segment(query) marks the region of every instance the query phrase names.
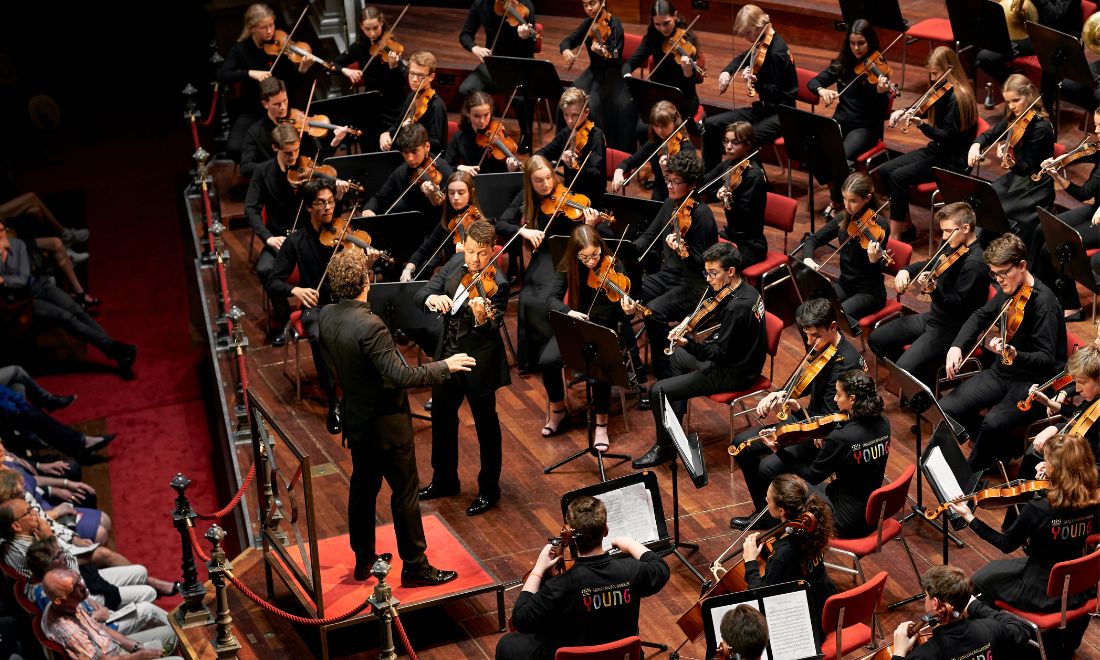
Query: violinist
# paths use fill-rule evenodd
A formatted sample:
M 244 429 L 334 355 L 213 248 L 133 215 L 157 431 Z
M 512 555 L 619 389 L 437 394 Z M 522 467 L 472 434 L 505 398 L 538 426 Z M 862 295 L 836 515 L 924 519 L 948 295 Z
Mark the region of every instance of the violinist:
M 553 576 L 553 567 L 560 569 L 561 558 L 551 559 L 552 544 L 547 544 L 542 550 L 520 593 L 513 610 L 512 619 L 516 632 L 504 635 L 497 644 L 495 657 L 500 660 L 552 660 L 559 647 L 602 644 L 637 635 L 641 598 L 658 594 L 670 578 L 669 568 L 662 558 L 634 539 L 625 536 L 608 539 L 607 507 L 598 499 L 584 494 L 571 501 L 567 507 L 566 522 L 574 531 L 573 538 L 576 544 L 576 559 L 571 568 Z M 614 559 L 609 553 L 609 549 L 617 549 L 621 555 Z
M 1019 609 L 1034 612 L 1059 612 L 1061 605 L 1060 595 L 1053 598 L 1047 595 L 1047 583 L 1055 563 L 1079 558 L 1088 552 L 1085 539 L 1097 529 L 1100 496 L 1097 490 L 1096 458 L 1087 443 L 1081 436 L 1060 434 L 1048 440 L 1044 448 L 1045 478 L 1051 482 L 1044 496 L 1036 497 L 1021 505 L 1018 518 L 1002 531 L 994 530 L 964 504 L 950 503 L 951 510 L 965 519 L 975 533 L 994 547 L 1007 554 L 1028 543 L 1027 557 L 994 560 L 978 570 L 973 579 L 980 598 L 988 605 L 1000 601 Z M 1062 657 L 1071 657 L 1088 623 L 1088 617 L 1067 627 Z M 1070 610 L 1081 606 L 1088 598 L 1087 592 L 1069 595 L 1067 606 Z
M 559 49 L 566 64 L 571 68 L 579 55 L 577 48 L 583 44 L 588 53 L 589 65 L 574 81 L 574 86 L 589 94 L 588 108 L 594 121 L 604 129 L 609 147 L 630 152 L 636 147 L 635 109 L 622 77 L 624 34 L 622 22 L 608 11 L 604 0 L 580 0 L 587 18 L 573 32 L 561 41 Z
M 249 6 L 244 17 L 244 28 L 236 43 L 230 50 L 217 74 L 217 81 L 224 86 L 236 86 L 240 90 L 239 109 L 230 130 L 226 148 L 231 158 L 239 160 L 249 128 L 263 117 L 264 111 L 261 102 L 258 84 L 273 75 L 282 80 L 298 78 L 309 69 L 313 62 L 305 57 L 297 67 L 285 56 L 276 59 L 279 50 L 269 48 L 276 35 L 274 11 L 266 4 L 256 3 Z M 275 71 L 270 71 L 274 63 Z
M 1001 166 L 1009 165 L 1008 171 L 991 184 L 1001 202 L 1006 218 L 1026 244 L 1032 245 L 1039 225 L 1036 207 L 1052 209 L 1055 193 L 1053 179 L 1045 176 L 1035 183 L 1030 176 L 1039 171 L 1041 163 L 1052 157 L 1055 139 L 1053 126 L 1044 111 L 1035 86 L 1023 74 L 1013 74 L 1004 81 L 1002 91 L 1005 102 L 1005 114 L 1002 120 L 978 137 L 968 153 L 968 165 L 972 167 L 980 161 L 980 154 L 1000 139 L 996 151 Z
M 618 302 L 611 301 L 602 286 L 598 291 L 589 284 L 594 278 L 599 283 L 601 271 L 607 268 L 613 254 L 595 229 L 582 223 L 573 230 L 561 261 L 557 266 L 553 283 L 547 295 L 547 308 L 613 329 L 622 337 L 628 337 L 629 323 L 623 310 L 632 303 L 627 297 L 620 297 Z M 564 429 L 567 416 L 562 370 L 563 364 L 557 340 L 552 338 L 546 345 L 540 357 L 543 384 L 549 401 L 550 416 L 542 431 L 543 438 L 553 436 Z M 609 447 L 607 427 L 611 396 L 611 385 L 603 380 L 593 384 L 593 409 L 596 414 L 594 448 L 605 453 Z M 626 281 L 628 294 L 630 281 L 623 272 L 622 264 L 616 260 L 613 266 L 613 273 Z
M 763 145 L 770 144 L 782 135 L 776 108 L 781 105 L 795 107 L 798 82 L 794 61 L 787 45 L 771 24 L 769 16 L 757 5 L 747 4 L 740 9 L 734 20 L 734 35 L 756 44 L 756 48 L 731 60 L 719 76 L 719 92 L 724 93 L 737 76 L 737 84 L 749 83 L 757 95 L 750 106 L 717 114 L 706 119 L 703 148 L 707 170 L 712 169 L 719 162 L 722 152 L 720 141 L 724 127 L 736 121 L 748 121 L 753 125 L 757 143 Z
M 700 58 L 699 43 L 695 34 L 691 31 L 670 0 L 655 0 L 651 6 L 651 22 L 638 47 L 630 56 L 624 68 L 628 76 L 651 61 L 656 67 L 649 73 L 648 80 L 675 87 L 681 91 L 686 102 L 686 107 L 690 107 L 694 116 L 699 104 L 696 85 L 704 79 L 696 63 Z M 680 44 L 676 50 L 668 50 L 676 39 L 680 39 Z M 679 54 L 681 50 L 695 52 L 694 57 Z M 629 123 L 633 118 L 619 117 Z
M 436 58 L 431 52 L 419 51 L 410 56 L 407 72 L 407 80 L 410 91 L 403 104 L 404 116 L 391 124 L 389 129 L 380 135 L 379 144 L 382 151 L 390 150 L 398 136 L 412 126 L 418 124 L 426 129 L 432 152 L 436 154 L 445 148 L 447 141 L 447 113 L 445 103 L 432 87 L 436 74 Z
M 874 212 L 880 207 L 871 175 L 855 171 L 846 178 L 841 188 L 843 207 L 825 226 L 805 238 L 802 249 L 803 262 L 817 271 L 821 267 L 812 257 L 818 245 L 824 245 L 835 239 L 841 241 L 838 280 L 832 283 L 845 312 L 857 320 L 881 309 L 885 305 L 886 297 L 883 269 L 886 264 L 884 250 L 890 235 L 890 227 L 886 220 Z M 854 238 L 852 222 L 864 225 L 867 229 L 860 229 Z M 872 238 L 876 228 L 882 235 L 880 239 Z
M 650 164 L 654 177 L 654 185 L 651 198 L 662 202 L 668 198 L 669 192 L 665 180 L 665 167 L 670 156 L 680 151 L 695 152 L 695 147 L 687 137 L 685 129 L 677 130 L 682 123 L 681 115 L 675 105 L 668 101 L 660 101 L 651 108 L 649 119 L 648 141 L 630 156 L 622 161 L 613 173 L 612 192 L 619 192 L 626 178 L 626 172 L 635 170 L 646 163 Z
M 782 390 L 770 393 L 759 402 L 756 408 L 757 417 L 762 420 L 785 403 L 795 412 L 805 409 L 804 415 L 812 419 L 840 412 L 836 400 L 837 383 L 844 373 L 853 370 L 867 371 L 867 367 L 858 349 L 842 335 L 838 329 L 833 304 L 828 300 L 819 298 L 806 301 L 796 309 L 795 320 L 806 341 L 808 349 L 813 349 L 811 366 L 821 366 L 803 391 L 791 396 L 795 392 Z M 766 507 L 765 497 L 769 483 L 778 476 L 789 471 L 787 465 L 795 461 L 785 461 L 771 454 L 771 449 L 763 442 L 755 442 L 735 457 L 757 512 Z M 757 437 L 765 427 L 759 425 L 736 434 L 730 444 L 738 445 Z M 732 518 L 730 524 L 733 529 L 746 529 L 753 516 Z M 754 528 L 764 528 L 775 522 L 764 515 Z M 804 407 L 796 398 L 804 394 L 809 393 L 809 400 Z M 823 435 L 830 429 L 825 425 Z
M 729 243 L 717 243 L 703 252 L 704 276 L 710 287 L 709 293 L 717 304 L 703 322 L 719 328 L 704 340 L 696 339 L 690 341 L 675 329 L 665 334 L 674 347 L 670 362 L 670 377 L 660 379 L 650 390 L 651 403 L 657 431 L 656 442 L 646 454 L 633 462 L 633 468 L 646 468 L 658 465 L 675 456 L 674 446 L 662 423 L 665 411 L 659 401 L 665 396 L 678 418 L 684 416 L 689 398 L 722 392 L 746 390 L 761 372 L 767 353 L 763 300 L 758 291 L 740 276 L 740 258 L 737 248 Z M 700 322 L 695 329 L 704 330 Z
M 476 180 L 474 176 L 464 171 L 455 171 L 447 178 L 444 188 L 448 200 L 443 206 L 441 222 L 435 225 L 430 233 L 421 245 L 410 257 L 400 276 L 401 283 L 411 281 L 419 268 L 427 264 L 432 268 L 439 260 L 439 255 L 443 255 L 443 260 L 449 259 L 452 255 L 463 250 L 469 223 L 483 217 L 477 198 Z M 462 228 L 451 225 L 461 221 Z
M 277 254 L 294 226 L 301 206 L 298 193 L 288 179 L 288 171 L 298 160 L 300 147 L 299 134 L 289 124 L 280 124 L 270 134 L 270 142 L 276 156 L 257 167 L 249 184 L 245 200 L 245 216 L 255 236 L 264 244 L 254 268 L 262 286 L 266 283 L 272 272 Z M 266 340 L 276 346 L 282 346 L 286 340 L 284 332 L 285 325 L 290 316 L 290 308 L 285 296 L 271 298 L 274 319 Z
M 496 390 L 511 383 L 500 330 L 509 296 L 508 277 L 489 264 L 495 254 L 496 232 L 491 223 L 483 219 L 471 223 L 466 233 L 462 252 L 453 256 L 431 280 L 414 295 L 416 304 L 443 315 L 443 327 L 434 360 L 442 360 L 457 354 L 466 354 L 477 361 L 468 373 L 461 373 L 432 386 L 432 481 L 418 492 L 421 501 L 457 494 L 460 489 L 458 470 L 458 443 L 459 409 L 464 398 L 468 402 L 474 421 L 480 452 L 481 469 L 478 475 L 478 493 L 466 511 L 467 516 L 481 515 L 500 500 L 499 480 L 502 462 L 501 431 L 496 408 Z M 455 296 L 469 285 L 472 277 L 490 277 L 490 280 L 470 288 L 466 296 Z
M 462 47 L 473 54 L 480 63 L 462 82 L 458 91 L 458 97 L 464 98 L 474 91 L 485 91 L 493 94 L 498 91 L 484 63 L 484 58 L 493 55 L 510 57 L 533 58 L 538 36 L 534 29 L 536 21 L 534 3 L 530 0 L 473 0 L 459 35 L 459 41 Z M 526 98 L 517 94 L 514 103 L 516 115 L 519 120 L 521 136 L 518 153 L 530 153 L 531 143 L 532 108 Z M 485 46 L 476 45 L 475 37 L 482 28 L 485 34 Z M 516 15 L 527 15 L 522 21 L 516 19 Z
M 760 533 L 749 534 L 744 543 L 745 578 L 750 589 L 801 580 L 809 583 L 809 611 L 823 612 L 825 601 L 838 591 L 825 572 L 824 554 L 830 539 L 834 537 L 833 514 L 827 502 L 810 488 L 802 478 L 792 474 L 781 474 L 772 482 L 767 491 L 767 505 L 770 516 L 780 522 L 787 522 L 808 513 L 813 515 L 815 522 L 814 531 L 804 531 L 779 537 L 765 560 L 756 541 Z M 820 617 L 812 617 L 817 636 L 821 638 Z
M 962 658 L 991 658 L 1012 657 L 1028 644 L 1031 629 L 1028 624 L 1012 614 L 999 610 L 972 596 L 975 586 L 963 570 L 952 565 L 937 565 L 929 568 L 921 578 L 926 616 L 932 623 L 931 639 L 921 644 L 917 643 L 920 625 L 911 621 L 902 622 L 893 634 L 893 658 L 938 660 L 945 657 Z
M 899 271 L 894 280 L 895 289 L 900 294 L 911 291 L 915 296 L 930 288 L 931 304 L 928 312 L 902 316 L 876 328 L 868 338 L 868 344 L 875 355 L 891 360 L 934 390 L 937 369 L 943 362 L 954 338 L 967 318 L 987 301 L 990 282 L 989 271 L 983 260 L 983 252 L 975 234 L 976 218 L 973 209 L 963 201 L 945 205 L 936 211 L 934 219 L 939 225 L 945 245 L 934 260 L 914 263 Z
M 285 122 L 290 110 L 285 84 L 277 78 L 270 77 L 259 83 L 261 100 L 265 115 L 248 129 L 241 154 L 239 172 L 242 177 L 251 178 L 258 166 L 276 156 L 271 141 L 271 132 L 280 124 Z M 305 152 L 316 159 L 321 151 L 321 143 L 311 135 L 305 134 L 300 137 Z M 341 137 L 347 128 L 341 127 Z
M 333 63 L 357 91 L 379 91 L 380 97 L 370 105 L 370 117 L 364 120 L 364 134 L 360 142 L 368 152 L 378 143 L 378 137 L 382 127 L 392 126 L 399 121 L 405 108 L 400 104 L 406 93 L 407 65 L 398 52 L 387 48 L 372 57 L 372 51 L 377 51 L 383 37 L 391 28 L 381 10 L 373 6 L 367 6 L 361 11 L 359 27 L 362 36 L 345 51 L 332 59 Z
M 879 76 L 873 84 L 867 75 L 855 73 L 860 66 L 867 67 L 866 57 L 882 52 L 875 27 L 866 19 L 857 19 L 849 24 L 845 42 L 836 58 L 806 85 L 809 91 L 820 96 L 826 107 L 837 104 L 833 117 L 840 125 L 844 141 L 845 157 L 851 162 L 883 140 L 884 122 L 889 113 L 891 80 L 886 76 Z M 823 214 L 828 217 L 832 209 L 839 209 L 843 202 L 840 189 L 842 178 L 835 175 L 830 184 L 830 205 Z M 830 89 L 835 84 L 837 89 Z
M 557 132 L 553 139 L 535 153 L 553 161 L 560 159 L 564 175 L 564 183 L 575 192 L 586 195 L 593 205 L 600 205 L 607 185 L 605 167 L 606 142 L 604 132 L 591 120 L 587 103 L 590 97 L 575 86 L 565 90 L 560 99 L 559 107 L 565 121 L 565 126 Z
M 926 95 L 929 106 L 894 110 L 888 123 L 891 127 L 915 124 L 930 141 L 926 146 L 891 159 L 876 170 L 891 202 L 890 209 L 891 234 L 908 243 L 916 239 L 916 230 L 909 218 L 909 194 L 911 186 L 932 180 L 932 168 L 936 166 L 958 172 L 967 172 L 967 151 L 976 134 L 978 114 L 974 93 L 954 49 L 942 46 L 933 50 L 926 63 L 933 81 L 942 79 L 935 92 Z M 943 93 L 933 102 L 939 92 Z
M 721 186 L 717 188 L 717 197 L 722 201 L 725 213 L 726 223 L 721 232 L 722 237 L 735 244 L 741 256 L 741 269 L 763 261 L 767 255 L 768 246 L 764 231 L 764 216 L 769 185 L 764 170 L 756 158 L 749 158 L 755 146 L 755 134 L 751 124 L 741 120 L 725 127 L 722 143 L 725 153 L 724 160 L 704 177 L 708 183 L 721 177 Z M 743 162 L 745 167 L 736 167 Z M 736 182 L 731 189 L 731 182 Z
M 693 151 L 683 150 L 667 160 L 667 188 L 669 196 L 649 226 L 634 242 L 640 253 L 660 249 L 661 265 L 659 272 L 646 274 L 643 278 L 640 298 L 652 312 L 644 321 L 651 347 L 667 347 L 669 326 L 680 322 L 692 314 L 694 307 L 707 290 L 703 253 L 718 241 L 717 228 L 710 207 L 689 197 L 699 184 L 702 174 L 702 163 Z M 669 359 L 662 350 L 652 350 L 649 369 L 659 381 L 674 375 Z M 649 409 L 649 396 L 644 387 L 639 402 L 639 409 Z M 686 248 L 687 258 L 681 258 L 678 248 Z M 686 233 L 679 231 L 681 225 L 689 227 Z
M 419 124 L 413 124 L 400 132 L 393 146 L 401 153 L 404 163 L 392 172 L 377 193 L 365 205 L 363 215 L 370 216 L 385 213 L 417 211 L 425 218 L 435 217 L 439 212 L 438 208 L 444 204 L 444 197 L 440 195 L 444 181 L 453 171 L 442 157 L 434 160 L 432 147 L 427 130 Z M 430 180 L 432 171 L 438 172 L 440 180 L 438 184 Z
M 265 288 L 272 301 L 296 298 L 302 307 L 301 324 L 308 337 L 314 359 L 318 382 L 326 395 L 328 404 L 326 424 L 329 433 L 335 435 L 341 432 L 339 401 L 332 372 L 321 351 L 318 322 L 320 309 L 332 300 L 328 281 L 318 289 L 335 248 L 325 246 L 321 241 L 321 231 L 332 224 L 337 200 L 334 184 L 321 179 L 312 179 L 301 186 L 303 205 L 309 214 L 309 221 L 302 223 L 298 230 L 285 238 L 275 257 L 271 272 L 265 283 Z M 299 277 L 297 285 L 291 284 L 290 279 L 296 269 Z
M 1002 326 L 1007 342 L 998 337 L 989 342 L 989 350 L 998 355 L 993 365 L 962 383 L 940 402 L 943 412 L 964 425 L 974 445 L 968 462 L 974 470 L 988 468 L 999 458 L 1006 461 L 1024 454 L 1024 445 L 1016 432 L 1043 416 L 1038 405 L 1027 411 L 1020 411 L 1015 404 L 1027 396 L 1030 385 L 1062 370 L 1065 364 L 1066 348 L 1066 328 L 1060 307 L 1052 291 L 1029 272 L 1026 259 L 1027 248 L 1016 234 L 1006 234 L 993 240 L 984 252 L 984 259 L 1001 291 L 971 315 L 953 340 L 946 359 L 946 376 L 954 379 L 963 361 L 965 351 L 971 351 L 994 326 Z
M 767 621 L 759 610 L 746 604 L 741 604 L 725 612 L 719 626 L 720 638 L 719 651 L 715 657 L 733 658 L 738 657 L 742 660 L 761 660 L 767 647 L 769 638 Z
M 517 158 L 503 154 L 505 158 L 498 158 L 492 153 L 486 154 L 487 147 L 478 143 L 492 138 L 493 129 L 501 121 L 493 118 L 493 98 L 486 92 L 478 90 L 471 93 L 466 97 L 462 107 L 458 130 L 447 146 L 445 159 L 451 167 L 474 175 L 517 171 L 523 166 Z M 496 138 L 503 143 L 512 141 L 502 126 Z
M 565 203 L 556 203 L 551 195 L 564 193 L 566 189 L 559 181 L 548 159 L 538 155 L 534 155 L 525 162 L 523 190 L 516 196 L 497 222 L 498 232 L 507 240 L 518 232 L 532 249 L 531 258 L 524 274 L 517 313 L 518 337 L 518 356 L 521 370 L 536 370 L 544 347 L 553 335 L 548 318 L 547 296 L 554 279 L 554 267 L 548 246 L 543 249 L 542 244 L 550 236 L 569 236 L 575 225 L 561 210 Z M 583 222 L 594 226 L 598 220 L 598 211 L 590 208 L 582 212 Z

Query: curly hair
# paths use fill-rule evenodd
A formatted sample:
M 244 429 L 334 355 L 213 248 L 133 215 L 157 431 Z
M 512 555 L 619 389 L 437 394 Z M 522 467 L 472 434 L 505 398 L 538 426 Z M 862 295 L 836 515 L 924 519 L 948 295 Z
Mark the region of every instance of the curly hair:
M 1059 434 L 1047 441 L 1043 449 L 1043 456 L 1048 465 L 1048 471 L 1052 485 L 1047 491 L 1047 498 L 1054 509 L 1082 509 L 1088 507 L 1095 507 L 1100 499 L 1097 493 L 1097 475 L 1094 452 L 1086 440 L 1079 435 Z
M 856 418 L 877 416 L 882 412 L 884 405 L 882 398 L 878 395 L 876 384 L 870 375 L 858 369 L 842 373 L 837 384 L 843 388 L 844 393 L 855 397 L 855 402 L 852 411 L 852 417 Z
M 834 526 L 832 510 L 822 497 L 811 491 L 808 484 L 799 476 L 790 473 L 777 476 L 772 482 L 770 488 L 775 505 L 784 509 L 786 520 L 792 520 L 808 512 L 816 519 L 816 525 L 812 532 L 800 534 L 796 536 L 803 557 L 802 568 L 807 575 L 821 559 L 829 541 L 834 536 Z
M 329 264 L 327 270 L 331 292 L 334 299 L 353 299 L 359 296 L 368 285 L 369 268 L 366 254 L 360 249 L 345 249 L 334 255 Z
M 666 169 L 667 175 L 678 174 L 683 178 L 685 183 L 693 185 L 699 182 L 703 175 L 703 164 L 694 151 L 682 150 L 668 158 Z

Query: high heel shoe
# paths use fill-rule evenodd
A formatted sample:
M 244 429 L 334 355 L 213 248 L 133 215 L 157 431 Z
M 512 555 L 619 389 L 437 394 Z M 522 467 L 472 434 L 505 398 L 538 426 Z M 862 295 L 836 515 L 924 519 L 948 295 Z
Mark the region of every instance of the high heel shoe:
M 568 426 L 569 418 L 566 408 L 559 410 L 551 410 L 549 419 L 542 429 L 542 435 L 545 439 L 551 437 L 563 431 Z M 558 414 L 562 417 L 554 424 L 554 419 Z
M 606 453 L 609 449 L 610 445 L 606 430 L 603 432 L 603 436 L 601 439 L 599 429 L 607 429 L 607 423 L 601 424 L 597 422 L 595 425 L 596 429 L 595 433 L 596 437 L 593 444 L 593 448 L 600 453 Z

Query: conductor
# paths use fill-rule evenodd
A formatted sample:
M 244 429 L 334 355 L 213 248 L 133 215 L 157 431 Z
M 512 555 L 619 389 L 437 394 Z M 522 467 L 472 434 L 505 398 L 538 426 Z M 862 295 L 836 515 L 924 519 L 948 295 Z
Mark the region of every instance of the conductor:
M 356 557 L 354 576 L 359 582 L 368 579 L 375 559 L 375 506 L 383 477 L 392 489 L 391 508 L 398 549 L 403 565 L 400 584 L 405 587 L 438 585 L 458 578 L 456 572 L 432 567 L 425 556 L 426 544 L 417 494 L 419 482 L 407 396 L 403 388 L 444 382 L 455 371 L 470 371 L 476 361 L 464 353 L 414 368 L 403 362 L 384 323 L 372 313 L 367 300 L 369 288 L 367 256 L 357 248 L 349 248 L 335 255 L 327 268 L 332 294 L 337 303 L 323 308 L 319 320 L 322 347 L 326 360 L 335 367 L 342 387 L 343 441 L 351 448 L 352 462 L 348 508 L 350 542 Z

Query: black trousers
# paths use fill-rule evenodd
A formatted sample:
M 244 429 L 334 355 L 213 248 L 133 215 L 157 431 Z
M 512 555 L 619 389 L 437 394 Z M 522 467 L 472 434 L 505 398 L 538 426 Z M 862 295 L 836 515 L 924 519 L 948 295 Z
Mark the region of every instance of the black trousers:
M 704 171 L 709 172 L 719 164 L 724 154 L 722 142 L 726 126 L 737 121 L 747 121 L 753 125 L 755 145 L 762 148 L 769 145 L 782 135 L 782 131 L 776 110 L 765 108 L 762 103 L 757 102 L 750 106 L 720 113 L 706 118 L 704 122 L 703 147 Z
M 110 358 L 110 351 L 114 341 L 107 333 L 73 298 L 51 283 L 44 281 L 34 283 L 33 293 L 32 314 L 35 321 L 44 325 L 59 326 L 74 336 L 94 346 Z
M 929 322 L 929 314 L 907 315 L 889 322 L 874 330 L 867 339 L 873 354 L 890 360 L 916 377 L 931 389 L 935 390 L 935 380 L 938 368 L 945 363 L 946 355 L 959 326 L 942 326 Z M 910 345 L 910 349 L 904 349 L 905 345 Z
M 1006 54 L 984 49 L 979 50 L 975 58 L 975 67 L 985 72 L 999 83 L 1003 83 L 1006 78 L 1013 73 L 1012 60 L 1017 57 L 1029 56 L 1035 54 L 1034 48 L 1029 38 L 1011 42 L 1013 53 Z
M 337 401 L 337 397 L 334 377 L 331 368 L 327 363 L 322 352 L 319 334 L 319 318 L 320 306 L 303 310 L 301 317 L 303 328 L 307 335 L 313 356 L 318 382 L 326 394 L 331 405 Z
M 880 310 L 885 306 L 886 300 L 884 286 L 880 292 L 854 292 L 850 293 L 838 282 L 833 282 L 833 287 L 842 303 L 842 307 L 846 313 L 857 321 L 866 316 Z
M 458 93 L 459 97 L 463 99 L 472 92 L 481 90 L 493 94 L 499 91 L 507 96 L 511 94 L 511 90 L 498 90 L 489 73 L 487 68 L 484 64 L 480 64 L 464 79 L 459 88 Z M 530 138 L 533 112 L 533 107 L 524 96 L 517 94 L 512 103 L 512 108 L 519 122 L 522 137 Z
M 1020 411 L 1015 404 L 1026 397 L 1031 383 L 1007 378 L 995 369 L 989 368 L 965 381 L 939 402 L 943 412 L 956 421 L 964 425 L 970 437 L 974 442 L 974 447 L 968 461 L 973 470 L 990 468 L 998 460 L 1007 461 L 1021 456 L 1024 452 L 1022 434 L 1028 423 L 1042 418 L 1045 411 L 1042 406 L 1032 406 L 1028 412 Z M 979 413 L 987 407 L 989 411 L 983 416 Z
M 246 113 L 242 113 L 233 121 L 228 135 L 226 147 L 227 154 L 232 161 L 240 162 L 244 142 L 248 132 L 252 125 L 262 119 L 262 115 Z
M 758 511 L 767 507 L 766 496 L 767 490 L 773 480 L 779 475 L 791 472 L 794 466 L 808 464 L 816 457 L 818 451 L 812 440 L 780 449 L 774 453 L 762 442 L 757 441 L 735 457 L 736 462 L 741 470 L 747 487 L 754 504 L 754 510 Z M 753 427 L 735 435 L 731 444 L 738 445 L 757 435 L 764 427 Z M 792 415 L 801 415 L 801 411 Z
M 933 180 L 932 166 L 950 167 L 928 151 L 927 146 L 890 159 L 876 170 L 882 184 L 890 200 L 890 219 L 894 221 L 904 221 L 909 215 L 909 196 L 910 186 Z
M 842 125 L 844 151 L 847 160 L 851 165 L 855 158 L 871 149 L 883 136 L 883 131 L 881 125 L 877 127 L 847 127 Z M 836 209 L 841 208 L 843 203 L 841 188 L 847 176 L 838 174 L 830 181 L 830 199 L 832 206 Z
M 663 270 L 657 273 L 643 276 L 642 287 L 643 299 L 649 301 L 646 305 L 653 313 L 645 319 L 645 328 L 650 343 L 651 373 L 659 380 L 675 375 L 671 369 L 669 358 L 663 352 L 668 346 L 669 323 L 679 323 L 689 315 L 698 303 L 706 287 L 706 283 L 691 281 L 684 282 L 678 275 Z
M 265 286 L 273 271 L 277 252 L 265 244 L 255 264 L 255 270 L 261 285 Z M 291 313 L 289 300 L 278 296 L 269 296 L 272 312 L 276 322 L 272 327 L 276 330 L 286 325 Z
M 565 400 L 565 386 L 562 376 L 563 363 L 561 353 L 556 338 L 551 338 L 544 348 L 540 357 L 540 366 L 543 384 L 550 402 L 561 402 Z M 609 414 L 612 389 L 610 384 L 602 381 L 598 381 L 592 385 L 593 411 L 597 414 Z
M 425 554 L 426 544 L 418 496 L 419 482 L 410 420 L 407 411 L 375 419 L 371 431 L 373 436 L 387 438 L 393 445 L 383 448 L 361 441 L 351 440 L 352 472 L 349 485 L 348 515 L 350 544 L 357 557 L 365 561 L 376 553 L 376 500 L 384 478 L 392 490 L 390 505 L 398 548 L 405 570 L 415 572 L 426 568 L 428 564 Z
M 495 391 L 476 396 L 467 391 L 467 387 L 460 383 L 458 378 L 452 378 L 432 386 L 432 451 L 433 483 L 445 489 L 459 485 L 458 465 L 459 461 L 458 444 L 459 409 L 464 399 L 469 403 L 478 439 L 481 465 L 478 480 L 479 493 L 491 500 L 500 496 L 499 481 L 502 463 L 502 433 L 497 415 Z
M 546 302 L 546 295 L 554 276 L 553 262 L 547 245 L 533 254 L 524 275 L 523 285 L 519 294 L 517 314 L 518 344 L 518 357 L 520 369 L 526 370 L 538 368 L 540 356 L 546 344 L 554 336 L 549 321 L 549 308 Z
M 5 433 L 5 444 L 11 449 L 32 449 L 37 448 L 30 442 L 35 436 L 48 446 L 72 457 L 78 457 L 87 452 L 85 444 L 85 435 L 59 422 L 50 415 L 36 407 L 30 406 L 27 410 L 6 417 L 0 429 L 5 431 L 9 428 L 18 432 L 22 438 Z
M 751 378 L 735 378 L 726 376 L 713 370 L 705 370 L 712 364 L 708 361 L 701 361 L 683 348 L 677 348 L 671 357 L 670 364 L 672 375 L 655 383 L 651 390 L 652 408 L 657 434 L 657 444 L 671 448 L 672 440 L 666 431 L 662 422 L 663 408 L 657 403 L 662 395 L 667 398 L 678 419 L 682 419 L 687 409 L 688 400 L 694 397 L 729 391 L 744 389 L 751 384 Z

